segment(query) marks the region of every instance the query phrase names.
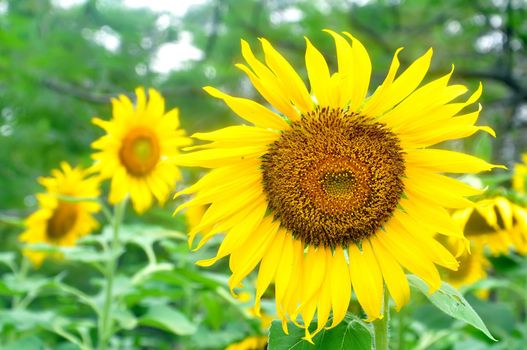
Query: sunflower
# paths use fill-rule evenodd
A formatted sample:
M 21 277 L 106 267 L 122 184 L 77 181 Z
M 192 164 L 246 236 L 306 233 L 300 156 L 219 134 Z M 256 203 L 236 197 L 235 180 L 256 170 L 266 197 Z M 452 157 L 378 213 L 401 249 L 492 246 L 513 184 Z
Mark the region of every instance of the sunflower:
M 268 340 L 268 336 L 251 336 L 246 338 L 239 342 L 230 345 L 224 350 L 265 350 Z
M 259 263 L 255 301 L 257 309 L 264 292 L 274 280 L 277 311 L 286 333 L 288 319 L 305 328 L 305 336 L 307 340 L 326 326 L 332 312 L 330 327 L 336 326 L 345 316 L 353 289 L 369 321 L 382 317 L 384 285 L 388 290 L 398 309 L 408 302 L 410 292 L 405 269 L 421 277 L 433 291 L 440 287 L 441 281 L 436 264 L 455 270 L 458 264 L 454 256 L 433 237 L 435 232 L 463 239 L 463 232 L 452 220 L 446 208 L 463 208 L 472 204 L 466 197 L 481 192 L 441 173 L 475 173 L 492 169 L 493 165 L 467 154 L 428 147 L 443 141 L 466 137 L 481 129 L 493 135 L 492 129 L 475 125 L 480 108 L 457 115 L 479 99 L 481 86 L 466 101 L 451 102 L 468 90 L 463 85 L 447 85 L 452 72 L 419 88 L 430 64 L 432 50 L 427 51 L 395 79 L 399 64 L 397 49 L 386 78 L 371 96 L 367 97 L 371 71 L 370 59 L 362 43 L 347 32 L 342 35 L 327 30 L 336 43 L 338 71 L 331 74 L 325 59 L 308 39 L 305 58 L 310 91 L 286 59 L 265 39 L 261 39 L 265 61 L 256 58 L 247 42 L 242 40 L 242 55 L 247 63 L 237 65 L 248 77 L 256 89 L 275 109 L 270 109 L 252 100 L 231 96 L 211 87 L 204 88 L 211 95 L 222 100 L 250 125 L 231 126 L 213 132 L 193 134 L 198 140 L 212 141 L 174 159 L 178 165 L 213 169 L 191 186 L 175 195 L 195 195 L 192 199 L 178 207 L 176 212 L 188 207 L 210 204 L 199 225 L 189 232 L 189 244 L 201 233 L 198 249 L 215 234 L 226 232 L 216 257 L 198 262 L 206 267 L 227 256 L 232 274 L 228 282 L 232 292 Z M 308 328 L 317 313 L 317 329 L 311 335 Z
M 99 196 L 99 180 L 95 177 L 87 177 L 87 171 L 78 167 L 72 168 L 67 162 L 61 162 L 61 169 L 52 170 L 52 177 L 45 177 L 39 178 L 39 182 L 46 188 L 46 192 L 37 194 L 39 209 L 28 217 L 25 221 L 26 229 L 20 236 L 20 241 L 31 244 L 42 243 L 59 246 L 74 246 L 77 239 L 92 232 L 99 225 L 92 215 L 100 210 L 100 205 L 92 200 Z M 35 266 L 39 266 L 48 254 L 25 247 L 24 253 L 32 262 Z M 92 199 L 89 201 L 60 199 L 61 196 Z
M 92 156 L 96 162 L 92 170 L 99 172 L 103 178 L 112 178 L 109 201 L 114 204 L 122 201 L 127 195 L 131 196 L 134 208 L 138 213 L 142 213 L 152 205 L 153 196 L 162 205 L 176 182 L 181 177 L 180 170 L 169 160 L 177 154 L 180 146 L 190 145 L 190 139 L 184 136 L 184 130 L 179 129 L 179 118 L 177 108 L 165 113 L 164 98 L 154 89 L 148 89 L 148 102 L 143 88 L 137 88 L 135 91 L 137 98 L 135 107 L 127 96 L 121 95 L 117 99 L 112 99 L 113 113 L 113 119 L 108 122 L 95 117 L 92 122 L 105 130 L 107 134 L 92 143 L 92 147 L 100 151 Z
M 479 201 L 475 206 L 458 210 L 453 213 L 453 218 L 464 231 L 466 237 L 478 247 L 488 247 L 492 255 L 496 256 L 509 253 L 511 249 L 523 255 L 527 255 L 527 209 L 510 202 L 507 198 L 500 196 Z
M 514 190 L 521 194 L 525 194 L 526 192 L 527 167 L 527 153 L 524 153 L 522 156 L 523 163 L 515 164 L 513 176 L 512 180 L 513 188 Z

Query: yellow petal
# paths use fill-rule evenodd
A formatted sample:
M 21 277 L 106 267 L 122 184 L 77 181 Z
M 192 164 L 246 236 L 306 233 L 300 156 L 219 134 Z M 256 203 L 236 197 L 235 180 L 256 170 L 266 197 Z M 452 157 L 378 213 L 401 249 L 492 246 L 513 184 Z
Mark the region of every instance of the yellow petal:
M 379 116 L 374 114 L 378 110 L 380 105 L 382 102 L 382 98 L 389 89 L 392 84 L 400 64 L 398 57 L 399 52 L 404 48 L 398 48 L 395 53 L 387 75 L 383 82 L 375 91 L 366 101 L 361 111 L 362 114 L 374 117 Z
M 176 156 L 171 160 L 177 165 L 182 166 L 195 167 L 214 168 L 229 165 L 233 165 L 240 162 L 243 162 L 249 159 L 255 159 L 264 154 L 268 151 L 267 146 L 253 146 L 233 148 L 211 149 L 202 150 Z
M 350 244 L 349 248 L 349 268 L 352 285 L 358 300 L 360 304 L 366 313 L 369 321 L 371 321 L 382 317 L 383 291 L 383 281 L 380 269 L 371 247 L 369 241 L 363 239 L 362 244 L 362 253 L 355 244 Z
M 413 123 L 428 122 L 427 116 L 432 110 L 449 102 L 466 92 L 467 88 L 462 85 L 457 85 L 447 86 L 453 71 L 448 74 L 421 87 L 414 92 L 398 105 L 382 116 L 381 120 L 389 125 L 396 130 L 408 128 L 411 128 Z
M 305 114 L 313 109 L 313 102 L 304 83 L 294 69 L 284 57 L 277 51 L 276 51 L 267 40 L 262 38 L 261 41 L 267 65 L 272 69 L 275 74 L 280 80 L 284 87 L 284 90 L 288 92 L 292 101 L 301 113 Z
M 248 161 L 228 166 L 217 168 L 210 171 L 194 184 L 182 190 L 175 194 L 174 199 L 184 194 L 190 194 L 205 189 L 218 186 L 229 182 L 244 183 L 243 178 L 247 175 L 258 172 L 258 169 L 260 162 L 259 160 L 248 160 Z
M 200 224 L 191 231 L 192 234 L 200 230 L 204 227 L 212 226 L 221 220 L 224 220 L 231 216 L 233 212 L 239 211 L 249 206 L 261 205 L 265 200 L 260 189 L 254 189 L 252 190 L 248 190 L 226 198 L 221 201 L 217 201 L 211 204 L 204 214 Z
M 294 250 L 294 240 L 290 234 L 286 234 L 281 257 L 277 264 L 277 269 L 275 279 L 275 296 L 277 312 L 278 317 L 282 320 L 282 328 L 287 335 L 287 320 L 283 304 L 283 301 L 286 289 L 293 274 Z M 301 273 L 301 271 L 295 271 L 295 273 Z
M 150 116 L 151 118 L 154 117 L 161 117 L 164 115 L 165 109 L 165 103 L 164 99 L 159 92 L 154 89 L 149 89 L 148 91 L 149 99 L 148 103 L 146 107 L 146 115 Z
M 505 168 L 502 166 L 494 165 L 476 157 L 466 154 L 453 151 L 438 149 L 418 149 L 414 150 L 407 150 L 405 157 L 407 168 L 416 167 L 436 172 L 459 173 L 476 173 L 484 171 L 488 171 L 494 168 Z
M 248 64 L 254 72 L 254 74 L 247 66 L 240 64 L 235 65 L 247 74 L 253 85 L 265 99 L 282 113 L 292 120 L 299 120 L 299 115 L 286 96 L 288 96 L 287 91 L 284 91 L 281 83 L 275 75 L 262 63 L 255 57 L 247 41 L 241 40 L 242 55 Z
M 513 223 L 513 219 L 511 203 L 506 199 L 502 197 L 498 197 L 495 201 L 495 204 L 497 208 L 500 215 L 501 220 L 504 224 L 505 228 L 509 230 L 512 229 Z
M 406 169 L 407 178 L 404 179 L 405 191 L 408 197 L 418 197 L 424 201 L 428 201 L 447 208 L 464 208 L 472 205 L 471 201 L 463 197 L 472 195 L 481 194 L 482 191 L 478 190 L 451 178 L 414 168 Z
M 425 54 L 416 60 L 391 84 L 383 92 L 378 98 L 380 102 L 373 108 L 365 107 L 364 112 L 366 115 L 379 116 L 392 108 L 413 92 L 419 85 L 428 71 L 432 56 L 432 49 L 429 49 Z
M 260 265 L 256 284 L 255 303 L 255 310 L 258 316 L 260 313 L 260 302 L 261 298 L 273 279 L 277 270 L 277 263 L 282 255 L 285 236 L 288 233 L 284 230 L 278 230 L 271 245 L 263 257 Z
M 208 86 L 203 89 L 212 96 L 221 99 L 238 115 L 249 122 L 257 126 L 264 128 L 270 128 L 280 130 L 284 130 L 288 128 L 287 122 L 282 118 L 263 106 L 251 100 L 247 99 L 234 97 L 224 93 L 212 87 Z
M 339 92 L 340 97 L 337 104 L 340 108 L 344 108 L 349 104 L 354 93 L 355 87 L 352 74 L 353 64 L 353 51 L 347 40 L 340 35 L 331 30 L 325 29 L 324 31 L 330 34 L 334 38 L 337 53 L 338 73 L 340 80 L 338 94 Z M 333 86 L 333 91 L 335 91 Z M 333 95 L 332 91 L 331 95 Z
M 225 237 L 218 250 L 217 254 L 214 258 L 198 261 L 197 264 L 201 266 L 209 266 L 213 264 L 218 260 L 232 253 L 236 249 L 237 249 L 253 236 L 256 229 L 262 220 L 267 209 L 267 203 L 263 200 L 244 220 L 230 230 Z
M 234 250 L 230 257 L 229 264 L 232 274 L 229 280 L 229 286 L 232 294 L 234 288 L 238 286 L 243 279 L 255 268 L 262 258 L 268 247 L 273 240 L 279 227 L 279 221 L 273 222 L 272 216 L 266 216 L 261 222 L 251 235 L 251 239 L 247 240 L 243 247 Z
M 389 251 L 382 244 L 378 242 L 378 240 L 375 236 L 370 238 L 371 245 L 373 249 L 385 282 L 391 296 L 395 303 L 398 312 L 404 305 L 408 303 L 410 296 L 410 288 L 405 273 L 400 265 Z
M 332 268 L 330 272 L 331 278 L 330 284 L 331 290 L 331 298 L 333 313 L 333 321 L 330 328 L 337 326 L 345 317 L 351 297 L 351 283 L 348 266 L 343 250 L 339 245 L 335 250 L 332 263 Z
M 309 247 L 305 259 L 305 266 L 303 278 L 302 291 L 302 302 L 306 302 L 310 300 L 319 289 L 324 279 L 326 272 L 326 262 L 327 264 L 326 250 L 322 246 L 317 249 L 313 247 Z
M 136 99 L 136 106 L 135 110 L 139 113 L 143 113 L 146 107 L 146 98 L 145 91 L 143 87 L 139 87 L 135 89 Z
M 349 76 L 350 82 L 353 85 L 351 95 L 351 99 L 349 105 L 350 111 L 357 111 L 362 106 L 367 94 L 371 75 L 372 67 L 369 55 L 362 43 L 348 32 L 342 33 L 347 36 L 352 42 L 352 60 L 349 62 L 342 62 L 350 66 Z M 345 55 L 343 59 L 347 59 Z M 339 72 L 341 71 L 339 65 Z
M 405 229 L 391 219 L 385 227 L 386 232 L 382 231 L 377 232 L 378 243 L 382 244 L 383 247 L 391 252 L 396 260 L 408 270 L 422 278 L 430 286 L 430 293 L 436 290 L 440 287 L 441 281 L 438 271 L 431 261 L 429 257 L 424 254 L 414 242 L 407 240 L 400 234 Z
M 432 233 L 422 232 L 425 230 L 411 217 L 403 212 L 399 212 L 391 218 L 406 230 L 397 231 L 403 241 L 412 241 L 421 248 L 421 251 L 430 258 L 430 260 L 437 264 L 453 270 L 457 270 L 459 264 L 455 257 L 442 245 L 435 240 Z
M 176 213 L 185 208 L 198 205 L 205 205 L 213 202 L 219 199 L 231 196 L 234 193 L 241 193 L 250 191 L 254 191 L 254 189 L 260 187 L 261 179 L 261 174 L 255 172 L 255 173 L 238 177 L 238 181 L 230 181 L 214 187 L 209 187 L 200 191 L 190 200 L 182 204 L 176 209 Z
M 407 199 L 403 198 L 400 202 L 400 204 L 408 214 L 426 228 L 428 228 L 432 231 L 441 233 L 448 236 L 464 239 L 462 228 L 455 224 L 448 212 L 443 207 L 434 205 L 427 205 L 426 203 L 422 203 L 414 198 Z
M 249 143 L 254 146 L 267 146 L 271 144 L 279 138 L 281 134 L 277 131 L 242 125 L 240 126 L 232 126 L 214 131 L 209 133 L 195 133 L 192 137 L 203 140 L 215 141 L 207 144 L 190 147 L 186 147 L 183 151 L 190 151 L 199 149 L 218 148 L 229 148 L 244 147 Z
M 307 47 L 305 56 L 306 66 L 310 83 L 311 91 L 315 96 L 319 105 L 324 106 L 330 106 L 330 98 L 328 94 L 330 85 L 330 75 L 327 63 L 323 56 L 311 43 L 307 37 L 305 37 Z

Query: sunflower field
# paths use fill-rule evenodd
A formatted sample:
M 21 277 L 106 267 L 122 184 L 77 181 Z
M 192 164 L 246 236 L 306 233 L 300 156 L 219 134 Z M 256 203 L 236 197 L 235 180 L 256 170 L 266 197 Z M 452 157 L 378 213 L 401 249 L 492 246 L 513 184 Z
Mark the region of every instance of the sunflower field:
M 527 350 L 527 1 L 521 0 L 25 0 L 0 0 L 0 350 Z

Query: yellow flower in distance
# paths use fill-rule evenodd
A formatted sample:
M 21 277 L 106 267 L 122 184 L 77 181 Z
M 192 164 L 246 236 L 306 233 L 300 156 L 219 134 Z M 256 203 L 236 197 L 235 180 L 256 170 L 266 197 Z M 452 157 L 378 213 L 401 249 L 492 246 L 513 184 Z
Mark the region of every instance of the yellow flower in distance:
M 307 340 L 326 326 L 332 312 L 331 327 L 340 323 L 345 316 L 353 289 L 369 320 L 382 317 L 384 284 L 398 309 L 408 302 L 410 292 L 405 269 L 419 276 L 435 291 L 441 283 L 436 264 L 456 270 L 458 264 L 454 256 L 434 238 L 435 232 L 462 238 L 462 231 L 454 223 L 445 207 L 463 208 L 472 203 L 464 198 L 481 192 L 441 173 L 475 173 L 492 169 L 493 165 L 470 155 L 428 147 L 443 141 L 466 137 L 481 129 L 493 134 L 492 129 L 474 125 L 480 112 L 477 107 L 466 114 L 458 115 L 466 106 L 472 106 L 481 94 L 481 87 L 464 102 L 448 103 L 468 91 L 463 85 L 447 85 L 452 72 L 419 88 L 430 64 L 432 50 L 428 51 L 395 78 L 399 65 L 397 50 L 386 78 L 371 96 L 367 97 L 371 71 L 370 59 L 363 45 L 349 33 L 339 34 L 327 31 L 335 40 L 339 71 L 331 74 L 325 59 L 308 39 L 305 58 L 310 91 L 288 61 L 264 39 L 260 39 L 265 59 L 261 61 L 255 57 L 248 43 L 242 40 L 242 54 L 247 64 L 238 64 L 258 91 L 275 109 L 270 109 L 252 100 L 231 96 L 211 87 L 204 88 L 211 95 L 222 100 L 250 125 L 231 126 L 213 132 L 193 134 L 195 138 L 211 142 L 179 156 L 175 160 L 178 165 L 203 167 L 213 169 L 193 185 L 176 195 L 193 194 L 193 198 L 176 209 L 210 204 L 199 225 L 190 232 L 190 244 L 201 234 L 196 250 L 215 234 L 227 232 L 215 258 L 198 262 L 205 267 L 228 255 L 232 273 L 229 282 L 231 290 L 239 286 L 242 280 L 259 265 L 255 298 L 257 307 L 265 290 L 274 282 L 277 311 L 286 332 L 288 318 L 305 328 Z M 307 328 L 317 313 L 318 328 L 311 335 Z
M 178 153 L 180 147 L 190 144 L 190 139 L 184 136 L 184 130 L 179 129 L 179 117 L 177 108 L 165 113 L 165 105 L 163 97 L 154 89 L 148 89 L 148 102 L 143 87 L 135 90 L 137 99 L 135 107 L 127 96 L 122 95 L 112 100 L 113 112 L 113 120 L 107 121 L 97 118 L 93 118 L 93 123 L 105 130 L 107 134 L 92 143 L 92 147 L 100 151 L 92 156 L 96 162 L 92 170 L 100 172 L 102 178 L 111 178 L 111 188 L 109 200 L 113 205 L 121 201 L 129 194 L 131 198 L 134 208 L 138 213 L 142 213 L 152 205 L 154 196 L 160 204 L 164 203 L 169 193 L 175 187 L 175 181 L 180 179 L 181 175 L 179 169 L 169 160 Z
M 521 194 L 526 194 L 527 164 L 527 153 L 524 153 L 522 156 L 523 163 L 515 164 L 514 169 L 512 180 L 513 188 L 516 191 Z
M 46 192 L 37 194 L 39 209 L 28 217 L 25 222 L 26 229 L 20 236 L 20 241 L 31 244 L 40 243 L 61 246 L 74 246 L 79 238 L 92 232 L 99 225 L 92 215 L 100 210 L 100 205 L 96 202 L 71 199 L 60 199 L 61 196 L 83 199 L 93 199 L 99 197 L 99 180 L 95 177 L 87 177 L 87 172 L 79 167 L 73 168 L 67 163 L 63 162 L 60 169 L 52 170 L 52 177 L 45 177 L 39 178 L 39 182 L 46 188 Z M 39 266 L 47 255 L 45 252 L 38 251 L 25 248 L 24 253 L 32 262 L 35 266 Z
M 232 344 L 228 346 L 225 350 L 265 350 L 268 340 L 268 336 L 250 336 L 237 343 Z
M 511 249 L 523 255 L 527 255 L 527 210 L 511 202 L 505 197 L 500 196 L 493 198 L 480 201 L 473 207 L 458 210 L 453 213 L 453 218 L 464 231 L 466 237 L 478 247 L 488 247 L 492 255 L 497 256 L 503 254 L 509 254 Z

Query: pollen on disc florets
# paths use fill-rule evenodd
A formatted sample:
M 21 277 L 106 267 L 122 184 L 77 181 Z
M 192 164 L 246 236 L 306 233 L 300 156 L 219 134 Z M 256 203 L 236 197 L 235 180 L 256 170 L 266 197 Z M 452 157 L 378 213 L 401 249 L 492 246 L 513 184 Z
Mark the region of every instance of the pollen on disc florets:
M 327 108 L 319 108 L 291 124 L 291 128 L 283 132 L 280 138 L 268 146 L 268 152 L 262 157 L 263 187 L 271 210 L 276 219 L 298 239 L 308 245 L 329 247 L 344 246 L 359 242 L 363 239 L 372 235 L 385 224 L 397 206 L 404 189 L 402 178 L 405 171 L 404 159 L 398 137 L 381 124 L 365 117 L 339 109 Z

